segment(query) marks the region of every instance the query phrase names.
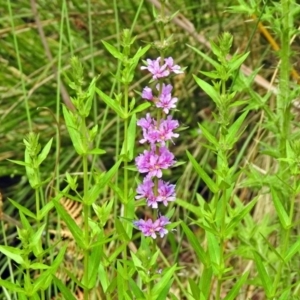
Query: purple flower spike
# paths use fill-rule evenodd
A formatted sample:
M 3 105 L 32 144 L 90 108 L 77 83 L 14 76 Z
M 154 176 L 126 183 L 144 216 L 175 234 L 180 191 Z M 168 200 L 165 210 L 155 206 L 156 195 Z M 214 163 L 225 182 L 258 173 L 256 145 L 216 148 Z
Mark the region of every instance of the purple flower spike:
M 167 69 L 167 65 L 166 64 L 160 65 L 161 58 L 159 57 L 155 60 L 147 59 L 146 62 L 147 66 L 143 66 L 142 65 L 141 70 L 148 70 L 153 76 L 151 77 L 155 80 L 160 78 L 167 77 L 170 73 L 171 72 Z
M 153 102 L 154 105 L 165 113 L 157 112 L 158 119 L 152 118 L 148 112 L 144 118 L 137 121 L 137 125 L 142 128 L 143 137 L 140 141 L 141 144 L 148 143 L 150 150 L 145 150 L 135 158 L 135 164 L 139 172 L 145 174 L 143 182 L 139 184 L 136 190 L 136 199 L 145 199 L 147 206 L 157 210 L 159 204 L 161 203 L 165 206 L 176 200 L 176 196 L 175 185 L 161 180 L 163 170 L 168 169 L 176 163 L 174 156 L 167 148 L 167 141 L 172 141 L 180 135 L 174 131 L 179 127 L 179 122 L 173 119 L 171 115 L 167 116 L 172 109 L 176 108 L 177 98 L 172 96 L 173 85 L 160 82 L 156 86 L 156 92 L 147 86 L 143 89 L 141 96 L 142 98 Z M 174 64 L 173 58 L 169 57 L 162 60 L 160 56 L 156 60 L 147 59 L 144 66 L 141 67 L 142 70 L 148 70 L 152 75 L 152 79 L 155 80 L 169 76 L 171 73 L 180 74 L 184 72 L 179 65 Z M 150 219 L 134 221 L 133 223 L 142 233 L 146 237 L 151 237 L 156 240 L 157 236 L 164 237 L 168 232 L 167 225 L 171 223 L 168 218 L 159 214 L 159 218 L 154 221 Z

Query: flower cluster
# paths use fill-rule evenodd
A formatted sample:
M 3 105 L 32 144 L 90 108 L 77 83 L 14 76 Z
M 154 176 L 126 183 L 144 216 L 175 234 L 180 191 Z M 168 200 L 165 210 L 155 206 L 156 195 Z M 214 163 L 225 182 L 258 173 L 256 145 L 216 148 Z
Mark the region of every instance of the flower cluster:
M 168 169 L 176 163 L 174 156 L 167 147 L 167 141 L 173 142 L 173 138 L 177 138 L 179 134 L 173 131 L 179 127 L 179 122 L 173 119 L 171 115 L 168 115 L 172 109 L 176 108 L 177 98 L 172 96 L 172 85 L 162 83 L 161 79 L 167 77 L 172 73 L 177 74 L 183 73 L 179 65 L 174 65 L 173 58 L 170 57 L 163 60 L 159 56 L 156 60 L 146 59 L 146 66 L 141 67 L 142 70 L 148 70 L 152 75 L 152 80 L 159 80 L 155 87 L 154 92 L 148 85 L 143 89 L 142 98 L 152 102 L 157 109 L 161 109 L 163 117 L 157 120 L 147 113 L 145 117 L 138 120 L 137 125 L 142 128 L 143 137 L 140 141 L 141 144 L 149 144 L 149 149 L 142 152 L 135 160 L 136 167 L 140 173 L 145 174 L 143 182 L 138 185 L 136 199 L 145 199 L 148 206 L 157 210 L 160 203 L 167 207 L 169 202 L 175 201 L 176 198 L 175 185 L 162 180 L 162 170 Z M 152 221 L 152 219 L 135 221 L 134 224 L 145 236 L 150 236 L 155 239 L 158 236 L 162 237 L 169 232 L 164 226 L 170 223 L 168 218 L 164 216 L 159 216 L 158 220 Z

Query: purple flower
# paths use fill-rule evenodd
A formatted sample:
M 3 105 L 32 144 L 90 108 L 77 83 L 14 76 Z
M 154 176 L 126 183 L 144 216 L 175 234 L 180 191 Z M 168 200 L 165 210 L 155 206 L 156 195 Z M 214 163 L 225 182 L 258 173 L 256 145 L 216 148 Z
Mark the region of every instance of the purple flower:
M 173 130 L 179 127 L 179 123 L 177 120 L 173 120 L 172 117 L 173 116 L 168 116 L 166 120 L 162 120 L 159 127 L 158 131 L 159 133 L 159 138 L 158 140 L 163 146 L 166 140 L 172 140 L 173 136 L 175 138 L 179 137 L 179 135 L 178 133 L 174 133 Z
M 149 101 L 153 100 L 153 98 L 152 89 L 146 86 L 143 90 L 142 94 L 142 98 L 144 99 L 151 100 Z
M 167 77 L 170 73 L 171 72 L 167 69 L 167 65 L 166 64 L 160 65 L 161 58 L 159 57 L 155 60 L 147 59 L 146 62 L 147 66 L 143 66 L 142 65 L 141 70 L 148 70 L 153 76 L 151 77 L 155 80 L 160 78 Z
M 138 221 L 133 222 L 133 223 L 138 229 L 142 231 L 142 232 L 146 237 L 151 236 L 155 240 L 157 236 L 157 232 L 159 234 L 161 238 L 168 233 L 168 230 L 164 227 L 168 224 L 170 224 L 169 219 L 166 217 L 162 216 L 154 222 L 150 219 L 146 221 L 145 221 L 141 219 Z
M 136 190 L 137 194 L 135 198 L 138 199 L 144 198 L 147 199 L 153 196 L 153 190 L 154 184 L 151 179 L 144 178 L 143 183 L 139 184 Z
M 162 202 L 166 207 L 168 204 L 168 202 L 175 201 L 176 197 L 175 186 L 176 185 L 170 184 L 167 182 L 162 181 L 164 180 L 159 180 L 158 183 L 158 194 L 157 201 Z
M 179 124 L 177 120 L 172 120 L 172 116 L 168 116 L 166 120 L 161 120 L 159 127 L 157 126 L 157 122 L 152 118 L 151 118 L 150 114 L 146 114 L 146 118 L 141 118 L 141 119 L 137 121 L 137 125 L 141 127 L 143 131 L 143 139 L 140 140 L 140 144 L 141 143 L 149 142 L 150 144 L 161 143 L 162 146 L 164 146 L 166 141 L 171 140 L 173 139 L 171 138 L 176 138 L 180 135 L 177 133 L 175 133 L 172 131 L 179 127 Z
M 168 70 L 171 72 L 176 73 L 174 74 L 179 74 L 184 73 L 181 69 L 179 65 L 174 65 L 174 61 L 172 57 L 169 57 L 164 60 L 166 65 L 167 65 Z
M 165 85 L 163 83 L 162 91 L 159 97 L 158 96 L 159 101 L 156 102 L 156 107 L 161 108 L 162 108 L 165 113 L 168 114 L 170 109 L 176 108 L 176 104 L 178 100 L 178 98 L 174 97 L 172 97 L 171 92 L 173 88 L 171 84 Z
M 154 224 L 151 219 L 149 219 L 146 221 L 145 221 L 141 219 L 139 221 L 135 221 L 134 224 L 138 229 L 142 231 L 143 234 L 147 237 L 147 236 L 151 236 L 154 239 L 156 239 L 157 235 L 156 236 L 155 228 Z
M 143 131 L 143 139 L 140 140 L 141 145 L 142 144 L 146 142 L 150 142 L 148 143 L 153 144 L 158 140 L 158 132 L 156 128 L 156 124 L 157 122 L 152 118 L 151 117 L 149 113 L 147 115 L 146 113 L 146 118 L 141 118 L 141 119 L 137 121 L 137 125 L 141 127 Z
M 169 219 L 167 217 L 161 216 L 157 221 L 156 219 L 156 223 L 158 220 L 158 227 L 156 227 L 156 231 L 158 231 L 160 235 L 161 238 L 168 233 L 168 230 L 164 227 L 168 224 L 170 224 Z
M 149 150 L 144 150 L 144 152 L 137 157 L 136 157 L 135 161 L 137 168 L 140 173 L 148 173 L 146 178 L 158 177 L 156 178 L 161 178 L 162 176 L 162 169 L 167 169 L 173 165 L 175 163 L 174 156 L 166 147 L 162 147 L 160 148 L 159 149 L 159 153 L 155 153 L 157 152 L 153 149 Z

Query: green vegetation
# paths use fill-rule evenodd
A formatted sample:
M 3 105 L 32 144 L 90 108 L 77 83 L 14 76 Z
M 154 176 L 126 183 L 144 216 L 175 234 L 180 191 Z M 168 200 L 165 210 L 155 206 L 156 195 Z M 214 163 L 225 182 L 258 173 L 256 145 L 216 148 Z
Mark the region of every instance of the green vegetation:
M 262 1 L 126 0 L 71 1 L 0 0 L 0 69 L 0 223 L 0 299 L 85 299 L 138 299 L 143 300 L 186 299 L 191 300 L 300 299 L 299 258 L 300 254 L 299 225 L 300 174 L 299 81 L 297 58 L 300 7 L 295 0 Z M 159 204 L 159 211 L 142 197 L 136 200 L 137 190 L 145 175 L 134 159 L 150 146 L 139 143 L 143 135 L 137 121 L 150 112 L 160 125 L 167 113 L 156 110 L 159 95 L 163 93 L 165 82 L 173 86 L 172 95 L 179 99 L 170 114 L 181 124 L 175 131 L 180 136 L 165 143 L 175 156 L 176 164 L 171 168 L 162 168 L 164 180 L 176 186 L 176 201 Z M 161 67 L 173 72 L 164 82 L 140 68 L 160 56 Z M 147 237 L 139 220 L 158 219 L 164 220 L 164 216 L 171 221 Z M 159 94 L 150 101 L 144 101 L 143 92 L 146 85 Z M 169 57 L 181 67 L 180 72 L 161 64 Z M 158 196 L 160 178 L 153 176 L 154 196 Z M 152 155 L 158 155 L 162 144 L 156 142 Z

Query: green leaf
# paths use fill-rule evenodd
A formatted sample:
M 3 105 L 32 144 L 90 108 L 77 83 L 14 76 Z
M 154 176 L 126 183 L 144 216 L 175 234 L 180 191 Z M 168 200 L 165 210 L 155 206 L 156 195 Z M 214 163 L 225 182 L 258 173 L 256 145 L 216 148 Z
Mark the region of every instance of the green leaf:
M 60 216 L 64 221 L 71 232 L 73 236 L 80 248 L 84 249 L 89 245 L 85 245 L 81 228 L 78 226 L 74 220 L 68 213 L 61 204 L 57 201 L 53 200 L 53 203 L 57 211 Z
M 66 251 L 68 245 L 64 245 L 60 250 L 57 256 L 53 262 L 52 261 L 51 267 L 42 273 L 33 283 L 33 293 L 35 293 L 40 290 L 46 290 L 49 286 L 51 283 L 52 279 L 52 275 L 54 275 L 64 259 L 64 255 Z
M 36 215 L 31 211 L 25 207 L 21 205 L 17 202 L 9 198 L 8 198 L 11 203 L 20 211 L 25 215 L 26 215 L 34 219 L 35 221 L 36 219 Z
M 23 161 L 16 160 L 6 159 L 9 161 L 13 163 L 19 165 L 24 166 L 27 167 L 25 166 L 30 166 L 30 164 L 26 163 Z
M 198 123 L 198 125 L 200 128 L 203 134 L 208 141 L 212 143 L 215 147 L 216 148 L 217 148 L 219 144 L 217 140 L 206 128 L 204 128 L 206 127 Z
M 24 290 L 17 284 L 13 283 L 9 281 L 0 279 L 0 286 L 9 290 L 13 292 L 24 293 Z
M 54 206 L 52 201 L 51 201 L 47 203 L 45 203 L 47 204 L 43 206 L 41 210 L 39 210 L 37 218 L 40 222 L 48 213 Z
M 92 105 L 94 98 L 96 83 L 98 76 L 94 78 L 90 84 L 86 93 L 85 93 L 86 95 L 84 104 L 84 108 L 83 111 L 80 111 L 81 115 L 83 115 L 85 118 L 89 116 Z
M 140 59 L 151 47 L 151 44 L 147 45 L 146 46 L 141 48 L 141 46 L 138 50 L 134 56 L 133 59 L 134 60 Z
M 132 114 L 132 116 L 128 127 L 127 146 L 127 153 L 125 153 L 125 140 L 124 140 L 121 152 L 121 155 L 125 155 L 125 159 L 128 161 L 130 161 L 133 159 L 134 155 L 135 146 L 136 134 L 136 122 L 137 122 L 136 118 L 136 114 Z
M 46 223 L 42 225 L 41 225 L 39 229 L 35 232 L 33 234 L 30 238 L 31 244 L 32 249 L 35 256 L 38 257 L 42 252 L 43 254 L 43 249 L 41 243 L 42 239 L 41 238 L 45 228 L 46 224 Z
M 235 70 L 239 68 L 246 59 L 248 56 L 250 52 L 247 52 L 247 53 L 240 55 L 233 56 L 231 60 L 228 62 L 229 66 L 229 70 L 230 72 Z
M 254 250 L 253 254 L 254 258 L 257 268 L 259 276 L 262 282 L 263 287 L 268 298 L 271 298 L 272 285 L 272 281 L 269 275 L 268 274 L 266 269 L 262 262 L 260 255 L 256 252 Z
M 284 260 L 287 264 L 298 251 L 299 253 L 300 247 L 300 239 L 298 239 L 287 251 L 286 256 L 285 254 Z
M 108 275 L 102 263 L 100 262 L 98 269 L 98 273 L 100 282 L 103 290 L 104 292 L 105 294 L 109 285 L 109 282 Z
M 209 78 L 214 79 L 219 79 L 220 77 L 220 75 L 215 71 L 208 72 L 204 71 L 200 71 L 201 73 L 202 74 Z
M 108 43 L 104 41 L 102 41 L 103 44 L 110 54 L 116 58 L 122 61 L 123 59 L 123 54 L 116 49 L 115 47 Z
M 237 296 L 238 295 L 241 288 L 243 286 L 247 279 L 249 274 L 249 271 L 247 271 L 241 276 L 231 289 L 224 299 L 225 300 L 235 300 Z
M 86 144 L 79 131 L 78 126 L 74 121 L 74 116 L 71 111 L 70 113 L 68 110 L 64 105 L 63 108 L 63 113 L 66 125 L 73 145 L 76 151 L 79 155 L 85 154 L 87 153 L 87 149 Z
M 130 115 L 133 114 L 135 114 L 143 111 L 147 109 L 151 106 L 151 103 L 149 102 L 145 102 L 139 105 L 134 109 L 133 109 L 131 113 L 130 111 Z
M 213 282 L 213 272 L 212 267 L 205 267 L 202 273 L 199 286 L 201 293 L 204 297 L 204 299 L 209 299 L 209 294 L 210 296 L 211 289 Z M 198 299 L 197 297 L 196 299 Z
M 230 231 L 235 228 L 240 221 L 244 219 L 244 218 L 252 209 L 257 202 L 258 201 L 258 197 L 257 197 L 254 199 L 238 212 L 238 214 L 232 218 L 227 226 L 225 233 L 226 234 L 224 235 L 229 234 Z
M 129 287 L 135 297 L 134 299 L 144 299 L 142 300 L 146 299 L 144 295 L 144 291 L 141 290 L 136 283 L 132 278 L 129 278 Z
M 96 92 L 105 103 L 123 119 L 127 118 L 127 116 L 124 111 L 124 110 L 119 103 L 115 100 L 114 100 L 108 96 L 100 90 L 97 88 L 96 87 Z
M 209 263 L 209 259 L 206 252 L 205 251 L 200 244 L 194 233 L 192 232 L 184 222 L 182 222 L 181 225 L 193 249 L 196 253 L 200 262 L 204 264 L 205 267 L 208 267 Z
M 196 206 L 191 204 L 187 201 L 177 198 L 176 199 L 176 204 L 177 204 L 184 208 L 193 213 L 199 218 L 203 218 L 203 215 L 200 208 L 198 207 L 200 206 Z
M 127 284 L 124 278 L 125 275 L 126 277 L 124 269 L 120 261 L 118 259 L 117 261 L 117 270 L 118 274 L 117 279 L 117 283 L 118 299 L 123 300 L 124 298 L 125 290 L 127 290 L 128 286 L 126 289 Z
M 97 148 L 95 148 L 91 150 L 88 150 L 88 154 L 99 155 L 105 154 L 106 152 L 107 151 Z
M 88 272 L 89 270 L 88 283 L 84 285 L 86 286 L 90 289 L 94 288 L 96 283 L 98 272 L 99 265 L 102 257 L 102 245 L 97 245 L 99 246 L 94 247 L 91 249 L 91 253 L 89 257 L 89 265 Z M 100 241 L 103 239 L 103 235 L 99 233 L 98 237 L 98 241 Z
M 291 222 L 289 217 L 285 209 L 280 200 L 276 191 L 272 186 L 271 189 L 272 199 L 277 213 L 279 218 L 280 222 L 284 229 L 288 229 L 291 225 Z
M 39 165 L 45 160 L 48 155 L 51 148 L 52 143 L 53 139 L 52 137 L 45 146 L 40 153 L 37 158 L 37 164 Z
M 159 295 L 158 294 L 157 300 L 163 300 L 167 299 L 168 294 L 169 296 L 170 289 L 174 280 L 174 278 L 170 279 L 172 280 L 169 280 L 163 288 Z
M 122 224 L 119 219 L 115 219 L 115 222 L 116 230 L 119 236 L 119 239 L 124 242 L 129 242 L 130 240 L 130 239 L 127 234 L 124 227 L 123 228 L 123 224 Z
M 67 286 L 59 279 L 54 275 L 52 275 L 52 276 L 55 286 L 57 286 L 60 291 L 65 299 L 72 300 L 76 300 L 76 299 Z
M 33 189 L 37 189 L 39 185 L 40 181 L 37 175 L 37 170 L 33 168 L 33 163 L 32 158 L 31 158 L 27 149 L 27 147 L 25 150 L 24 157 L 26 165 L 25 167 L 26 171 L 26 174 L 29 181 L 30 185 Z
M 282 292 L 281 293 L 280 298 L 279 296 L 278 300 L 285 300 L 290 299 L 291 291 L 291 287 L 288 287 L 286 291 Z M 297 300 L 296 298 L 295 300 Z
M 109 171 L 102 176 L 96 184 L 92 186 L 92 188 L 88 191 L 87 196 L 87 197 L 83 199 L 84 204 L 88 205 L 92 205 L 96 200 L 103 189 L 111 180 L 118 170 L 120 165 L 122 161 L 122 159 L 119 159 Z
M 218 93 L 213 86 L 212 86 L 206 82 L 194 75 L 193 76 L 193 77 L 196 82 L 201 89 L 217 104 L 220 102 L 220 97 Z
M 242 124 L 248 113 L 248 111 L 246 111 L 241 115 L 240 115 L 238 119 L 234 122 L 228 130 L 228 133 L 226 137 L 226 142 L 229 146 L 231 149 L 233 146 L 239 138 L 242 132 L 239 135 L 237 134 L 238 132 L 241 128 Z
M 23 253 L 21 249 L 9 246 L 1 246 L 0 244 L 0 252 L 17 263 L 22 265 L 24 262 L 22 255 Z
M 189 286 L 191 291 L 194 298 L 195 299 L 199 299 L 200 297 L 200 290 L 198 286 L 192 278 L 188 278 Z M 203 278 L 201 275 L 201 279 Z
M 177 266 L 177 264 L 174 264 L 174 266 L 170 267 L 164 274 L 153 288 L 151 291 L 151 295 L 152 299 L 156 299 L 167 285 L 168 285 L 171 279 L 172 277 L 173 279 Z
M 222 66 L 219 63 L 214 60 L 209 56 L 202 52 L 196 48 L 187 44 L 187 46 L 193 50 L 203 58 L 217 69 L 218 69 Z
M 218 190 L 219 190 L 217 185 L 207 174 L 201 167 L 197 162 L 193 156 L 191 155 L 189 151 L 186 151 L 187 155 L 195 170 L 200 177 L 206 184 L 210 191 L 214 193 L 214 194 L 218 192 Z
M 220 260 L 220 250 L 221 252 L 220 246 L 218 242 L 218 240 L 215 235 L 209 232 L 206 232 L 208 247 L 208 251 L 213 268 L 215 274 L 218 275 L 219 270 L 220 270 L 223 268 L 222 263 Z M 217 269 L 215 268 L 216 266 L 217 268 Z
M 37 270 L 49 269 L 51 267 L 42 263 L 33 263 L 31 264 L 30 265 L 30 269 Z

